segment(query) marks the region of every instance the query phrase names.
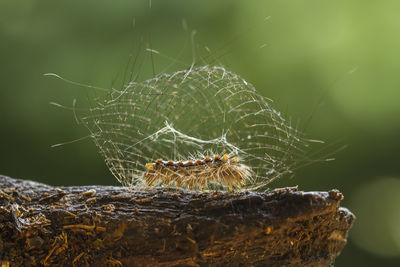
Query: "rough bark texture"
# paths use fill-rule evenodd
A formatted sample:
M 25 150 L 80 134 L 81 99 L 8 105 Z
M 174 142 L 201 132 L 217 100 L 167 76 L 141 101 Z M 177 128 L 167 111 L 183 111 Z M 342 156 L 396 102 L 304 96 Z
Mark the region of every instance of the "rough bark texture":
M 42 184 L 0 176 L 0 257 L 2 266 L 86 266 L 282 266 L 328 266 L 339 254 L 345 245 L 347 236 L 355 217 L 347 209 L 338 207 L 343 197 L 337 189 L 329 192 L 301 192 L 294 188 L 277 189 L 269 193 L 232 192 L 192 192 L 159 188 L 137 192 L 130 192 L 124 188 L 108 186 L 52 187 Z

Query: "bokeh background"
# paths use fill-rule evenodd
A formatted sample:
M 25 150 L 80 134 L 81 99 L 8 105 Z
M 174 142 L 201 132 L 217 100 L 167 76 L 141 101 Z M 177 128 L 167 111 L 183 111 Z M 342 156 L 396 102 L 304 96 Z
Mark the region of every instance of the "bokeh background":
M 330 1 L 312 0 L 295 1 L 281 0 L 255 1 L 180 1 L 152 0 L 150 9 L 149 1 L 70 0 L 66 1 L 34 0 L 16 1 L 2 0 L 0 7 L 0 173 L 11 177 L 35 180 L 55 185 L 116 184 L 92 141 L 88 139 L 54 148 L 50 145 L 82 138 L 88 135 L 86 129 L 74 121 L 73 111 L 58 108 L 48 103 L 56 102 L 70 107 L 75 98 L 78 107 L 94 94 L 91 89 L 42 75 L 51 72 L 77 82 L 105 88 L 120 87 L 123 82 L 123 73 L 133 71 L 141 81 L 163 71 L 172 71 L 189 66 L 194 54 L 198 63 L 222 64 L 251 82 L 264 95 L 273 99 L 275 108 L 284 111 L 305 128 L 309 136 L 337 146 L 348 145 L 346 149 L 336 154 L 333 162 L 316 164 L 299 170 L 294 178 L 282 179 L 272 186 L 288 186 L 299 185 L 302 190 L 319 190 L 340 189 L 345 195 L 343 205 L 351 209 L 357 216 L 348 244 L 334 266 L 400 266 L 400 78 L 400 2 L 364 0 Z M 160 52 L 151 58 L 145 48 L 151 48 Z M 135 55 L 139 55 L 136 66 L 129 65 Z M 193 47 L 190 34 L 196 30 Z

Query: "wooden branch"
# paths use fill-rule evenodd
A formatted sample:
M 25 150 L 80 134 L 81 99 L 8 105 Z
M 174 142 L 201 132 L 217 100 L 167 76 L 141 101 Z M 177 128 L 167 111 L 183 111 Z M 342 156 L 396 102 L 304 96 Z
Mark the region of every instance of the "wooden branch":
M 83 265 L 98 266 L 195 266 L 203 265 L 222 266 L 257 266 L 328 266 L 339 254 L 345 245 L 347 236 L 355 217 L 349 210 L 338 207 L 343 197 L 337 189 L 326 192 L 301 192 L 294 188 L 277 189 L 269 193 L 235 192 L 190 192 L 182 190 L 159 188 L 130 193 L 126 188 L 109 186 L 51 187 L 43 184 L 0 176 L 0 258 L 1 266 L 79 266 Z

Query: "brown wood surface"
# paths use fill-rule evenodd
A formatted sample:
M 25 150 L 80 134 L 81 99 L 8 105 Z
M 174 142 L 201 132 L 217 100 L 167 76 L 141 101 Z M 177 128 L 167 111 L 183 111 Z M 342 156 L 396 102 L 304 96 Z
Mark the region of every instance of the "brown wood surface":
M 281 188 L 268 193 L 234 192 L 192 192 L 174 189 L 157 188 L 133 192 L 121 187 L 105 186 L 53 187 L 38 183 L 0 176 L 0 266 L 287 266 L 328 266 L 339 254 L 345 245 L 347 236 L 355 217 L 349 210 L 338 206 L 343 197 L 339 191 L 319 192 L 302 192 L 294 188 Z

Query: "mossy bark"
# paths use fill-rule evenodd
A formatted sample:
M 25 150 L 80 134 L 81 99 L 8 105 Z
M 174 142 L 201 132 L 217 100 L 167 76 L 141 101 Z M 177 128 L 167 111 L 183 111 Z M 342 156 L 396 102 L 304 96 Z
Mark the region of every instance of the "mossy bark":
M 130 192 L 126 188 L 109 186 L 52 187 L 43 184 L 0 176 L 0 257 L 2 266 L 96 266 L 199 266 L 328 266 L 339 254 L 345 245 L 347 236 L 355 217 L 349 210 L 338 206 L 343 197 L 339 191 L 321 192 L 302 192 L 294 188 L 281 188 L 268 193 L 238 192 L 191 192 L 182 190 L 159 188 Z

